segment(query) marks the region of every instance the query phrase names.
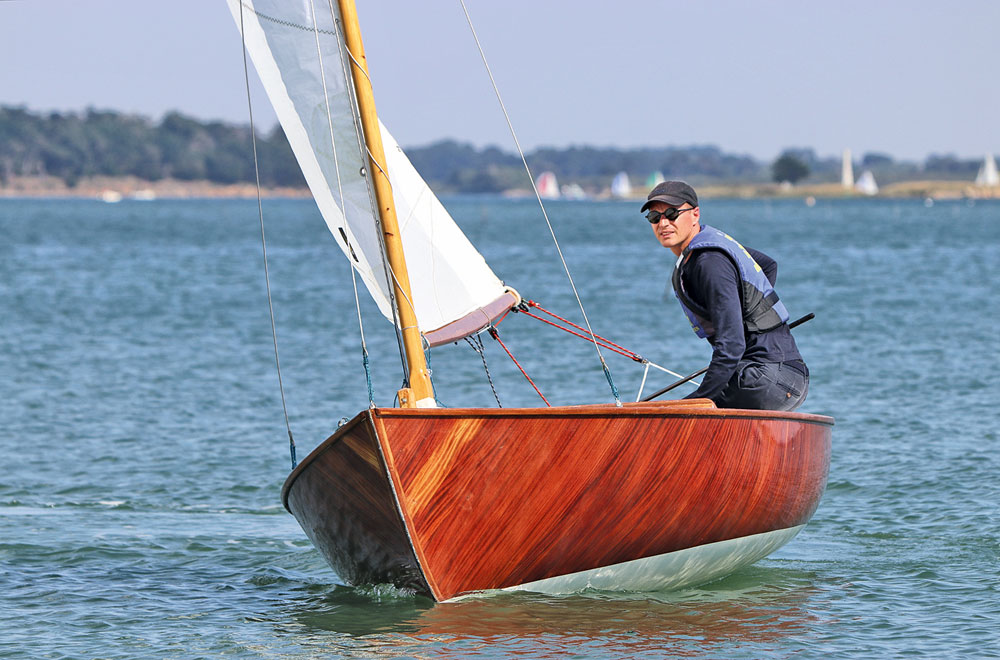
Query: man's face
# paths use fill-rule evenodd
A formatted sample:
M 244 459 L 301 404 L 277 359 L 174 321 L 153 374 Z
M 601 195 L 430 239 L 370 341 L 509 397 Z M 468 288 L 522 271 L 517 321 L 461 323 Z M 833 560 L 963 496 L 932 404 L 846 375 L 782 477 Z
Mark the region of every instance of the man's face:
M 677 208 L 682 212 L 674 221 L 669 220 L 664 216 L 660 217 L 659 222 L 650 224 L 661 245 L 678 255 L 683 251 L 700 229 L 700 209 L 686 203 Z M 653 202 L 647 210 L 662 213 L 674 208 L 663 202 Z

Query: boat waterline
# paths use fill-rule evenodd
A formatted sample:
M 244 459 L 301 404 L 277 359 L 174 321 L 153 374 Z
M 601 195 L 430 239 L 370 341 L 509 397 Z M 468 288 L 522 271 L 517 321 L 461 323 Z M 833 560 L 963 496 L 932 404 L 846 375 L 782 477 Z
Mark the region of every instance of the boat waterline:
M 806 525 L 801 525 L 708 544 L 598 568 L 531 582 L 505 588 L 500 591 L 527 591 L 550 594 L 565 594 L 590 589 L 606 591 L 651 591 L 679 589 L 708 582 L 725 576 L 742 567 L 758 561 L 792 540 Z

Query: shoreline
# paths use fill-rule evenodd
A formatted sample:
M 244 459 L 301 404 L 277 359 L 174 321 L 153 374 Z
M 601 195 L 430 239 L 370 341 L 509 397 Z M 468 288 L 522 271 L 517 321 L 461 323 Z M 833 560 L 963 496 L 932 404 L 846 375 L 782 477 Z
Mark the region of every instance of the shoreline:
M 208 181 L 183 181 L 175 179 L 148 181 L 133 177 L 96 176 L 83 178 L 73 187 L 56 177 L 12 177 L 0 187 L 0 199 L 22 198 L 87 199 L 115 202 L 125 199 L 143 200 L 164 199 L 256 199 L 257 189 L 254 183 L 221 184 Z M 856 199 L 870 197 L 843 187 L 838 183 L 793 185 L 770 184 L 709 184 L 698 187 L 699 196 L 705 199 L 717 198 L 764 199 Z M 1000 186 L 982 187 L 967 181 L 917 180 L 886 184 L 871 198 L 952 200 L 965 199 L 1000 199 Z M 262 198 L 310 199 L 312 195 L 306 187 L 265 187 L 260 190 Z M 501 193 L 509 197 L 531 196 L 526 190 Z M 638 192 L 627 199 L 642 200 L 646 192 Z M 612 199 L 605 196 L 587 197 L 591 200 Z
M 206 181 L 183 181 L 175 179 L 165 179 L 157 181 L 148 181 L 134 177 L 95 176 L 82 178 L 75 186 L 68 186 L 62 179 L 55 177 L 11 177 L 6 184 L 0 186 L 0 198 L 43 198 L 94 199 L 113 203 L 124 199 L 146 200 L 163 199 L 202 199 L 206 198 L 253 199 L 257 197 L 256 184 L 243 182 L 230 184 L 223 184 Z M 260 193 L 263 198 L 312 198 L 308 188 L 286 187 L 262 187 Z

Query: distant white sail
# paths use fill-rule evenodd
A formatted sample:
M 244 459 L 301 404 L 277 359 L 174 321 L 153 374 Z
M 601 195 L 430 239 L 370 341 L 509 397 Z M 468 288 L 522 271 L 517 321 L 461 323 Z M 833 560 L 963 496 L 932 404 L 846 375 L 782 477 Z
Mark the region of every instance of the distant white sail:
M 554 199 L 560 197 L 559 186 L 555 174 L 550 171 L 545 171 L 538 176 L 535 183 L 539 196 L 543 198 Z
M 661 171 L 657 170 L 650 174 L 646 182 L 646 186 L 650 189 L 661 183 L 665 181 L 664 175 Z
M 873 174 L 870 170 L 865 170 L 858 179 L 855 188 L 859 193 L 871 196 L 878 193 L 879 189 Z
M 984 158 L 983 163 L 980 168 L 975 181 L 976 186 L 996 186 L 1000 185 L 1000 175 L 998 175 L 997 165 L 992 154 L 987 154 Z
M 334 22 L 335 5 L 316 3 L 315 24 L 310 3 L 281 0 L 242 0 L 245 44 L 327 226 L 387 319 L 393 319 L 379 238 L 367 180 L 361 173 L 369 167 L 358 139 L 356 109 L 352 99 L 352 88 Z M 380 126 L 418 322 L 421 332 L 430 332 L 498 301 L 506 289 L 420 177 L 384 126 Z M 241 23 L 241 0 L 227 0 L 238 28 Z
M 628 198 L 631 194 L 632 188 L 627 173 L 623 171 L 616 174 L 611 185 L 611 196 L 618 198 Z

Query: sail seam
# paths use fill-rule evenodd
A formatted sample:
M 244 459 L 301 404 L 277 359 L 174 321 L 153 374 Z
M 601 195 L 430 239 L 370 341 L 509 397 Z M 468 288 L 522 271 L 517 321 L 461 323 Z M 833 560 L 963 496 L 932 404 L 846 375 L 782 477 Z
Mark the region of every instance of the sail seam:
M 301 25 L 282 19 L 264 14 L 258 11 L 251 5 L 243 1 L 240 6 L 244 7 L 259 18 L 275 24 L 300 30 L 308 32 L 314 32 L 314 28 L 309 26 Z M 319 29 L 319 33 L 337 36 L 334 30 Z

